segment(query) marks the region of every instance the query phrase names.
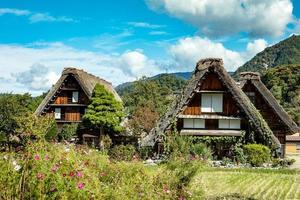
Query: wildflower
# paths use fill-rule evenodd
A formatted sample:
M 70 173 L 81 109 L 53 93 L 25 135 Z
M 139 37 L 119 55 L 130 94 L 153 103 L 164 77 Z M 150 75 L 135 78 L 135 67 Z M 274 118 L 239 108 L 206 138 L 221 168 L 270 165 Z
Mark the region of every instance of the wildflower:
M 179 199 L 180 200 L 185 200 L 185 198 L 181 196 Z
M 52 172 L 56 172 L 59 168 L 59 167 L 56 163 L 51 169 Z
M 39 155 L 35 155 L 34 158 L 36 160 L 40 160 L 40 156 Z
M 56 192 L 57 190 L 57 188 L 55 187 L 51 187 L 50 192 Z
M 14 169 L 15 171 L 19 171 L 21 168 L 21 166 L 19 165 L 15 165 Z
M 75 173 L 74 172 L 70 172 L 69 176 L 70 175 L 72 177 L 76 176 L 75 175 Z
M 100 175 L 102 177 L 103 177 L 107 175 L 105 172 L 101 172 Z
M 78 171 L 76 175 L 78 175 L 76 176 L 81 178 L 83 175 L 83 173 L 79 171 Z
M 83 189 L 85 186 L 85 184 L 80 182 L 77 184 L 77 188 L 79 189 Z
M 66 173 L 62 173 L 62 176 L 65 177 L 66 175 Z
M 169 194 L 170 193 L 170 189 L 169 191 L 168 187 L 165 186 L 163 189 L 163 192 Z
M 49 161 L 47 160 L 49 160 L 49 156 L 47 154 L 45 157 L 45 160 Z
M 8 160 L 8 157 L 5 155 L 3 158 L 6 160 Z
M 37 175 L 37 177 L 39 180 L 43 180 L 45 177 L 45 175 L 44 174 L 39 172 Z
M 70 148 L 69 147 L 65 147 L 65 152 L 69 152 L 70 150 Z

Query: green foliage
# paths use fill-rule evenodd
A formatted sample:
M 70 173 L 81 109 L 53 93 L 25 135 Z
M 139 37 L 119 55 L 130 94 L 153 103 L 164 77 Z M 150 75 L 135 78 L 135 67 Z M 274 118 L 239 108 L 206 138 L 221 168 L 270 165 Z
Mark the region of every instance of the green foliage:
M 174 98 L 174 93 L 182 90 L 185 85 L 185 80 L 177 77 L 166 74 L 157 77 L 152 79 L 144 77 L 137 81 L 118 91 L 122 98 L 125 106 L 128 110 L 129 114 L 133 113 L 138 107 L 149 106 L 154 107 L 154 111 L 160 114 L 160 115 L 164 113 Z
M 115 160 L 122 161 L 130 161 L 132 160 L 134 155 L 136 152 L 135 147 L 131 145 L 117 145 L 110 149 L 109 154 L 110 158 Z
M 207 145 L 203 143 L 196 143 L 191 146 L 191 153 L 198 156 L 199 157 L 206 160 L 208 159 L 212 159 L 212 153 L 209 147 L 205 146 Z
M 289 38 L 278 43 L 272 46 L 267 48 L 263 51 L 259 53 L 253 58 L 249 61 L 247 62 L 236 71 L 234 77 L 238 77 L 239 73 L 245 71 L 250 71 L 259 72 L 263 74 L 266 70 L 266 68 L 273 68 L 281 65 L 292 64 L 299 64 L 300 62 L 300 36 L 296 36 L 294 35 Z
M 173 175 L 175 174 L 164 167 L 146 167 L 140 162 L 110 162 L 107 156 L 102 154 L 95 150 L 89 149 L 83 146 L 70 146 L 54 143 L 55 144 L 35 142 L 27 146 L 24 151 L 18 154 L 14 153 L 0 153 L 0 199 L 83 199 L 114 199 L 118 200 L 141 199 L 151 200 L 154 199 L 174 199 L 178 189 L 178 178 Z
M 145 146 L 142 147 L 138 149 L 139 155 L 141 159 L 145 160 L 151 157 L 152 155 L 153 150 L 152 147 L 143 147 Z
M 191 148 L 193 144 L 193 138 L 188 136 L 182 136 L 180 135 L 176 132 L 172 132 L 165 138 L 164 145 L 164 153 L 168 158 L 173 159 L 180 157 L 187 159 L 190 157 L 191 152 Z
M 166 165 L 168 170 L 171 171 L 173 176 L 176 177 L 175 182 L 176 183 L 172 183 L 177 186 L 177 199 L 184 199 L 190 197 L 189 190 L 188 192 L 188 187 L 191 182 L 195 176 L 198 170 L 202 165 L 201 163 L 178 159 L 171 159 Z M 199 198 L 203 194 L 198 192 L 198 193 L 193 196 L 195 198 Z
M 32 113 L 37 107 L 41 100 L 41 97 L 31 97 L 31 95 L 27 93 L 22 95 L 20 94 L 14 94 L 6 93 L 4 94 L 0 94 L 0 141 L 1 141 L 5 144 L 10 144 L 15 143 L 15 139 L 18 137 L 18 133 L 16 133 L 16 129 L 18 128 L 17 119 L 25 115 L 27 115 L 27 113 Z
M 65 124 L 67 123 L 63 124 L 61 131 L 58 135 L 59 135 L 60 139 L 68 141 L 72 139 L 75 135 L 76 136 L 78 125 L 79 124 L 75 123 Z
M 104 128 L 110 131 L 113 131 L 118 132 L 122 131 L 122 127 L 120 125 L 123 116 L 124 116 L 122 103 L 116 100 L 113 94 L 106 90 L 104 86 L 99 84 L 96 84 L 86 113 L 83 117 L 83 121 L 84 119 L 90 126 L 100 128 Z
M 266 86 L 271 91 L 274 96 L 290 115 L 294 119 L 297 124 L 300 124 L 300 65 L 285 65 L 281 66 L 267 70 L 265 74 L 262 79 Z
M 52 123 L 51 126 L 48 131 L 45 135 L 45 139 L 48 141 L 56 140 L 58 135 L 58 133 L 56 123 L 54 119 L 51 123 Z
M 262 164 L 263 164 L 270 161 L 271 154 L 270 149 L 266 146 L 259 144 L 246 144 L 248 145 L 244 145 L 244 150 L 245 154 L 247 157 L 247 161 L 253 166 L 262 166 Z
M 108 136 L 110 135 L 101 135 L 100 137 L 100 141 L 101 145 L 100 145 L 103 150 L 107 150 L 111 147 L 112 143 L 112 139 Z
M 235 160 L 238 164 L 241 163 L 243 164 L 246 163 L 247 159 L 244 153 L 244 152 L 243 148 L 242 148 L 238 146 L 234 148 L 234 158 Z

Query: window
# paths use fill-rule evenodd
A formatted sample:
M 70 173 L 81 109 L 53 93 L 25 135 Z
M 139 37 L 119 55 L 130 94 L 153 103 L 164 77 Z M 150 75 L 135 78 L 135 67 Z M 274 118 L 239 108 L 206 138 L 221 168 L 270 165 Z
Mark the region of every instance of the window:
M 297 144 L 296 145 L 296 150 L 300 150 L 300 143 L 299 143 Z
M 187 118 L 185 119 L 184 120 L 184 128 L 205 128 L 205 123 L 204 119 L 195 119 Z
M 202 94 L 201 105 L 201 111 L 204 112 L 223 112 L 223 94 Z
M 231 120 L 225 119 L 220 119 L 219 122 L 219 129 L 239 129 L 241 128 L 240 119 L 229 119 Z
M 78 91 L 74 91 L 73 93 L 72 91 L 72 102 L 74 103 L 78 102 L 78 98 L 79 94 Z
M 245 93 L 253 104 L 255 103 L 255 93 L 253 92 L 245 92 Z
M 61 108 L 55 108 L 55 119 L 61 119 Z

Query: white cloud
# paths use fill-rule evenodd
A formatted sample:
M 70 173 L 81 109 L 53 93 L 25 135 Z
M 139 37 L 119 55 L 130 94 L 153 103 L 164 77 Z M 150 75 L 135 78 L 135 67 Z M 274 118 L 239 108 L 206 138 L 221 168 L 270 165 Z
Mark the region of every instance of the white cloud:
M 151 31 L 150 30 L 149 35 L 167 35 L 168 33 L 164 31 Z
M 32 23 L 43 22 L 77 22 L 77 21 L 71 18 L 64 16 L 55 17 L 50 15 L 47 13 L 37 13 L 35 14 L 34 14 L 29 17 L 29 21 Z
M 78 21 L 74 19 L 69 17 L 63 16 L 53 16 L 48 13 L 42 13 L 34 12 L 27 10 L 18 9 L 12 8 L 0 8 L 0 16 L 9 14 L 17 16 L 27 16 L 30 23 L 47 22 L 76 22 Z
M 154 61 L 150 59 L 141 52 L 136 50 L 131 51 L 127 51 L 121 54 L 105 54 L 101 53 L 76 49 L 61 43 L 36 43 L 25 46 L 19 45 L 8 45 L 6 44 L 0 45 L 0 86 L 1 84 L 0 92 L 11 92 L 11 91 L 19 93 L 29 92 L 36 95 L 46 91 L 51 85 L 55 83 L 63 68 L 72 66 L 83 69 L 91 73 L 110 81 L 115 85 L 128 81 L 132 81 L 144 75 L 151 76 L 160 72 L 158 67 Z
M 177 70 L 184 71 L 190 71 L 194 69 L 195 63 L 201 59 L 211 57 L 222 58 L 224 62 L 225 68 L 229 71 L 233 71 L 243 64 L 257 53 L 263 50 L 267 44 L 265 40 L 259 39 L 252 42 L 248 43 L 246 51 L 242 52 L 233 51 L 224 47 L 222 43 L 215 42 L 207 38 L 202 38 L 197 36 L 193 37 L 189 37 L 180 39 L 176 44 L 171 46 L 169 50 L 172 57 L 175 63 L 171 66 Z
M 155 10 L 162 10 L 173 16 L 188 22 L 196 26 L 204 33 L 211 36 L 222 36 L 242 32 L 246 32 L 254 36 L 279 36 L 283 34 L 287 25 L 293 21 L 293 14 L 292 16 L 293 5 L 290 0 L 228 0 L 224 1 L 216 0 L 184 0 L 186 1 L 178 0 L 146 0 L 149 7 Z
M 145 22 L 128 22 L 128 25 L 135 26 L 133 27 L 146 28 L 155 29 L 160 28 L 165 26 L 162 25 L 152 24 Z
M 0 8 L 0 16 L 7 14 L 10 14 L 18 16 L 23 16 L 30 15 L 31 13 L 30 11 L 26 10 L 17 9 L 5 8 Z
M 248 55 L 248 57 L 252 57 L 256 55 L 259 52 L 263 51 L 267 46 L 267 42 L 263 39 L 258 39 L 251 42 L 250 41 L 247 45 L 247 48 L 246 48 Z

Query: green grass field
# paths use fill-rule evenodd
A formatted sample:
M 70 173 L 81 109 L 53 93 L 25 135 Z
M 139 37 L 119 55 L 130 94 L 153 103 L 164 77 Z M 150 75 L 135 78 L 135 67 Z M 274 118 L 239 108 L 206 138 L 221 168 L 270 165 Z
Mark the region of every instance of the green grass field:
M 200 190 L 204 190 L 204 197 L 208 199 L 232 199 L 235 195 L 237 199 L 243 198 L 246 199 L 268 199 L 272 200 L 279 199 L 300 199 L 300 171 L 290 170 L 272 170 L 250 169 L 204 169 L 199 171 L 192 182 L 190 187 L 192 192 L 195 193 Z

